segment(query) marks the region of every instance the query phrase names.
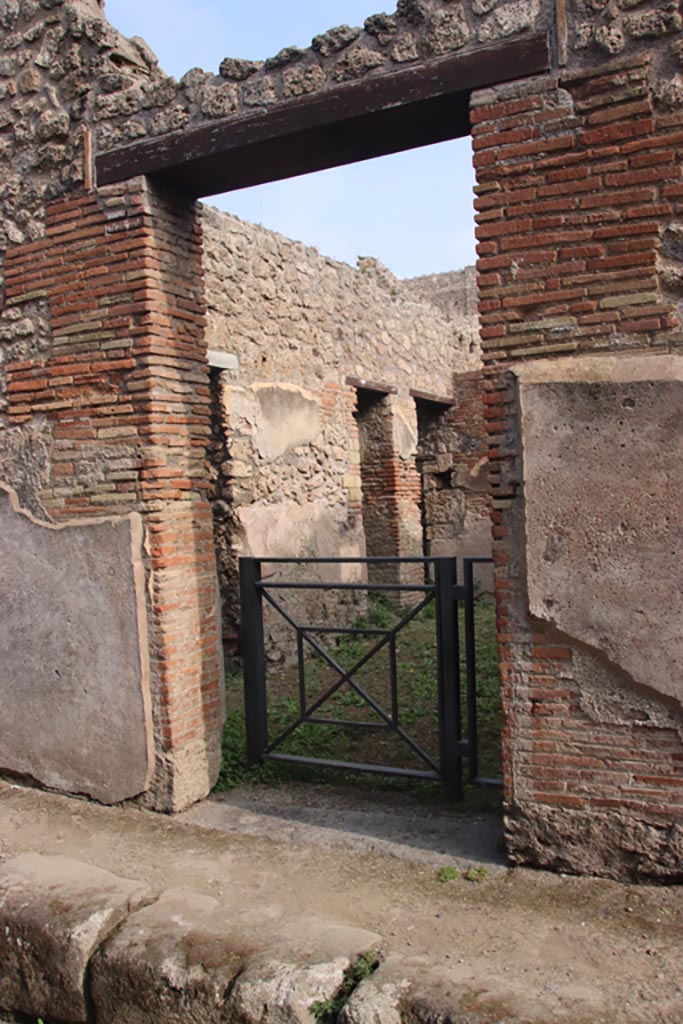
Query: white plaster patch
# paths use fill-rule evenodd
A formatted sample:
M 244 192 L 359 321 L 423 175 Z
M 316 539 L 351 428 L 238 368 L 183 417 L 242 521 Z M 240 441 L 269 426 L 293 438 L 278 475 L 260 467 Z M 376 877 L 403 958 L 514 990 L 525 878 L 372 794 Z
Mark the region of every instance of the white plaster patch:
M 269 383 L 253 385 L 257 417 L 254 438 L 255 447 L 265 461 L 274 461 L 291 449 L 312 443 L 319 438 L 321 430 L 321 412 L 319 400 L 309 392 L 294 385 Z
M 240 555 L 260 557 L 265 560 L 269 557 L 289 558 L 304 557 L 364 557 L 365 551 L 360 523 L 356 533 L 352 533 L 332 515 L 330 509 L 322 502 L 309 502 L 303 505 L 293 500 L 285 500 L 277 503 L 263 504 L 259 503 L 237 510 L 243 533 Z M 350 580 L 349 569 L 353 570 L 352 575 L 355 579 L 360 571 L 358 567 L 329 566 L 326 577 L 327 582 Z

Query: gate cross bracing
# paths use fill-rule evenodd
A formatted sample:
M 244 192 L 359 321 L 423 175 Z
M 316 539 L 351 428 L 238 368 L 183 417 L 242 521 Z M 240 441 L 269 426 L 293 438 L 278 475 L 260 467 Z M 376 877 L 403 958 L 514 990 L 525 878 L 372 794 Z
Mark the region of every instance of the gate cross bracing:
M 249 558 L 240 558 L 241 630 L 248 763 L 269 760 L 442 781 L 450 798 L 460 800 L 463 795 L 463 758 L 468 759 L 467 778 L 472 783 L 497 784 L 498 780 L 480 778 L 478 766 L 475 637 L 475 565 L 491 563 L 492 558 L 463 558 L 463 584 L 458 583 L 457 558 Z M 397 679 L 396 637 L 432 601 L 435 605 L 439 731 L 439 754 L 433 758 L 401 725 Z M 398 623 L 391 628 L 303 624 L 296 621 L 276 595 L 281 591 L 353 591 L 418 594 L 418 603 L 409 609 L 402 608 Z M 311 723 L 357 729 L 379 728 L 396 734 L 424 764 L 422 769 L 335 760 L 284 753 L 277 749 L 302 725 Z M 297 718 L 274 736 L 269 735 L 265 640 L 263 614 L 265 600 L 296 633 L 299 690 Z M 277 566 L 323 565 L 406 566 L 412 564 L 424 566 L 424 583 L 287 581 L 262 577 L 262 564 Z M 379 724 L 322 717 L 318 712 L 345 684 L 380 717 Z M 390 657 L 390 708 L 382 708 L 355 676 L 377 654 L 387 648 Z M 345 670 L 317 637 L 346 634 L 374 638 L 374 645 Z M 305 665 L 306 649 L 312 650 L 335 674 L 336 680 L 311 701 L 307 693 Z M 459 620 L 461 606 L 464 616 L 466 728 L 463 733 Z

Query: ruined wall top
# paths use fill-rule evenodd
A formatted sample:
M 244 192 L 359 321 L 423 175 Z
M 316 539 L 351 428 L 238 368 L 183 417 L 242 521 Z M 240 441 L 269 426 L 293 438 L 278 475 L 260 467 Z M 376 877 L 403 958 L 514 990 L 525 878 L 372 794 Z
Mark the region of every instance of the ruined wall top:
M 475 266 L 468 266 L 458 270 L 425 275 L 404 280 L 402 285 L 412 290 L 414 294 L 438 307 L 449 316 L 477 319 L 478 313 L 477 275 Z
M 460 51 L 494 45 L 497 41 L 547 29 L 551 24 L 549 0 L 473 0 L 466 4 L 450 0 L 399 0 L 395 14 L 372 14 L 361 27 L 342 25 L 314 37 L 308 49 L 288 45 L 263 62 L 228 55 L 221 63 L 217 74 L 194 67 L 177 82 L 160 75 L 156 65 L 151 65 L 147 82 L 142 82 L 137 74 L 107 82 L 106 94 L 99 97 L 95 110 L 98 146 L 102 151 L 187 127 L 196 127 L 205 122 L 272 109 L 277 104 L 324 92 L 351 81 L 378 76 L 397 69 Z
M 160 73 L 151 53 L 141 40 L 133 41 L 148 62 L 149 75 L 146 82 L 121 68 L 118 79 L 106 79 L 94 111 L 99 149 L 105 150 L 210 121 L 265 110 L 284 102 L 330 90 L 346 82 L 375 77 L 449 54 L 469 52 L 540 32 L 550 32 L 555 41 L 557 64 L 592 65 L 617 55 L 657 49 L 661 94 L 665 100 L 683 97 L 683 88 L 675 71 L 681 60 L 679 45 L 666 46 L 667 39 L 678 36 L 683 25 L 678 0 L 664 4 L 659 0 L 572 0 L 567 19 L 557 20 L 554 0 L 471 0 L 465 4 L 448 0 L 399 0 L 395 14 L 377 13 L 367 18 L 363 27 L 339 26 L 315 37 L 308 49 L 288 45 L 263 62 L 228 56 L 221 63 L 217 74 L 195 68 L 187 72 L 177 84 Z
M 0 250 L 42 237 L 45 201 L 83 185 L 89 166 L 83 150 L 101 152 L 217 121 L 262 111 L 310 94 L 323 94 L 350 81 L 381 76 L 399 68 L 417 66 L 444 55 L 476 51 L 547 30 L 554 40 L 557 66 L 566 58 L 569 69 L 600 65 L 608 59 L 644 55 L 650 58 L 652 90 L 658 101 L 668 107 L 683 106 L 683 22 L 680 0 L 569 0 L 565 18 L 559 16 L 564 4 L 551 0 L 400 0 L 395 13 L 370 15 L 362 28 L 338 27 L 316 37 L 307 50 L 289 46 L 262 63 L 227 56 L 216 73 L 192 69 L 179 82 L 163 73 L 150 47 L 140 38 L 127 39 L 106 21 L 101 0 L 1 0 L 0 11 Z
M 10 207 L 3 211 L 0 247 L 28 239 L 40 229 L 31 223 L 44 200 L 78 186 L 83 180 L 83 129 L 92 130 L 97 153 L 215 121 L 262 111 L 310 94 L 320 94 L 351 81 L 376 77 L 450 54 L 471 52 L 547 30 L 554 40 L 557 66 L 566 60 L 570 68 L 598 65 L 609 58 L 645 54 L 653 58 L 653 91 L 662 103 L 672 106 L 683 105 L 683 20 L 679 0 L 569 0 L 565 18 L 558 15 L 564 6 L 556 0 L 400 0 L 394 13 L 369 16 L 362 27 L 341 26 L 315 37 L 307 50 L 289 46 L 263 62 L 227 56 L 215 73 L 192 68 L 179 82 L 163 73 L 150 47 L 141 38 L 126 39 L 107 22 L 101 0 L 4 0 L 0 5 L 0 164 L 3 182 L 0 199 Z M 22 215 L 14 209 L 17 188 L 22 192 Z
M 215 73 L 192 68 L 176 83 L 162 75 L 151 52 L 141 39 L 131 41 L 148 65 L 147 81 L 119 66 L 119 78 L 102 81 L 94 112 L 99 149 L 105 150 L 208 121 L 257 112 L 308 95 L 322 93 L 354 80 L 372 78 L 451 54 L 481 50 L 536 33 L 551 34 L 557 67 L 591 67 L 615 57 L 647 53 L 655 58 L 655 93 L 665 104 L 683 104 L 683 43 L 679 37 L 683 26 L 680 0 L 566 0 L 537 0 L 399 0 L 394 14 L 371 14 L 360 28 L 343 24 L 315 37 L 308 49 L 288 45 L 263 62 L 227 55 Z M 97 7 L 97 0 L 90 0 L 89 7 Z

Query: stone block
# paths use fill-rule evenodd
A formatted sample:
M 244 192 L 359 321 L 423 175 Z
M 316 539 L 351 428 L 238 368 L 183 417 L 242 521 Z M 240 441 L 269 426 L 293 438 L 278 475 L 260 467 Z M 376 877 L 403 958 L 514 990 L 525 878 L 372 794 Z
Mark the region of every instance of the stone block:
M 347 47 L 359 37 L 361 33 L 361 29 L 357 27 L 353 27 L 346 25 L 341 25 L 313 38 L 312 43 L 312 48 L 318 52 L 325 58 Z
M 431 21 L 426 37 L 426 45 L 430 54 L 441 55 L 460 48 L 464 46 L 468 40 L 470 33 L 462 6 L 458 4 L 449 10 L 435 12 Z
M 227 370 L 239 370 L 239 358 L 233 353 L 212 350 L 208 350 L 207 355 L 207 360 L 209 365 L 212 369 Z
M 530 613 L 598 651 L 638 683 L 683 703 L 683 682 L 680 669 L 683 659 L 683 525 L 680 513 L 680 496 L 683 491 L 683 380 L 642 379 L 619 382 L 564 381 L 522 384 L 521 390 L 528 588 Z
M 231 81 L 242 81 L 259 71 L 263 65 L 261 61 L 254 61 L 235 58 L 226 58 L 220 63 L 219 72 L 221 76 Z
M 333 77 L 336 82 L 342 82 L 359 78 L 385 63 L 383 54 L 365 47 L 359 47 L 347 52 L 337 65 Z
M 291 923 L 281 940 L 280 948 L 252 958 L 247 968 L 237 979 L 229 1000 L 230 1020 L 238 1020 L 242 1024 L 313 1024 L 315 1019 L 313 1005 L 332 999 L 340 989 L 347 971 L 360 955 L 377 948 L 381 941 L 377 934 L 360 929 L 332 925 L 321 920 L 303 919 Z
M 238 1020 L 243 1024 L 278 1024 L 285 1021 L 289 1024 L 312 1024 L 315 1019 L 310 1009 L 317 1002 L 323 1002 L 333 997 L 342 984 L 345 972 L 351 963 L 344 958 L 306 964 L 295 964 L 275 958 L 262 957 L 254 960 L 237 981 L 230 1000 L 231 1010 L 234 1016 L 229 1018 Z
M 201 1020 L 203 1024 L 217 1024 L 226 1020 L 225 996 L 244 967 L 245 958 L 253 949 L 248 939 L 236 940 L 223 913 L 219 913 L 217 901 L 208 896 L 181 890 L 169 890 L 158 901 L 131 916 L 108 943 L 96 955 L 91 966 L 92 996 L 98 1020 L 129 1024 L 153 1021 L 157 1024 L 182 1024 L 189 1020 Z
M 189 1020 L 218 1024 L 238 1021 L 242 1024 L 312 1024 L 311 1004 L 334 996 L 341 984 L 346 970 L 359 954 L 377 945 L 379 935 L 306 918 L 287 920 L 274 935 L 273 924 L 280 911 L 268 906 L 233 912 L 210 897 L 182 889 L 169 890 L 156 902 L 128 918 L 116 935 L 99 950 L 91 965 L 92 996 L 98 1020 L 127 1024 L 182 1024 Z
M 410 980 L 407 973 L 396 960 L 390 959 L 381 965 L 377 971 L 361 981 L 340 1013 L 339 1024 L 401 1024 L 404 1019 L 401 1006 L 402 999 L 410 987 Z
M 107 804 L 137 796 L 148 788 L 152 762 L 152 747 L 141 522 L 137 515 L 57 527 L 39 522 L 18 508 L 15 493 L 0 483 L 0 606 L 3 610 L 3 627 L 0 633 L 0 768 L 29 777 L 60 791 L 86 794 Z
M 154 897 L 148 885 L 66 858 L 28 853 L 6 863 L 0 870 L 0 1007 L 9 1012 L 70 1022 L 84 1022 L 88 1017 L 85 990 L 85 976 L 91 957 L 105 939 L 125 920 L 129 913 Z
M 326 72 L 318 65 L 311 65 L 307 66 L 296 66 L 285 70 L 283 74 L 283 93 L 286 98 L 293 98 L 314 92 L 323 87 L 326 80 Z

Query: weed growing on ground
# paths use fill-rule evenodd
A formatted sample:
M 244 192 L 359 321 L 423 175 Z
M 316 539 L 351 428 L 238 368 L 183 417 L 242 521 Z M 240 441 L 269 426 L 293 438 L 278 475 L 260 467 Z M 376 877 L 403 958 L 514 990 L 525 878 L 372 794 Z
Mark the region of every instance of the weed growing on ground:
M 373 950 L 358 957 L 345 973 L 341 987 L 333 998 L 315 1002 L 311 1005 L 310 1010 L 317 1024 L 336 1024 L 339 1015 L 355 990 L 363 980 L 371 975 L 379 967 L 380 959 L 378 952 Z
M 469 868 L 467 872 L 463 876 L 466 881 L 475 882 L 482 882 L 487 878 L 489 873 L 487 868 L 483 866 Z
M 437 879 L 441 882 L 447 882 L 456 880 L 462 877 L 465 881 L 474 882 L 482 882 L 488 877 L 489 871 L 487 867 L 483 866 L 473 866 L 463 873 L 455 866 L 445 866 L 438 869 L 437 874 Z

